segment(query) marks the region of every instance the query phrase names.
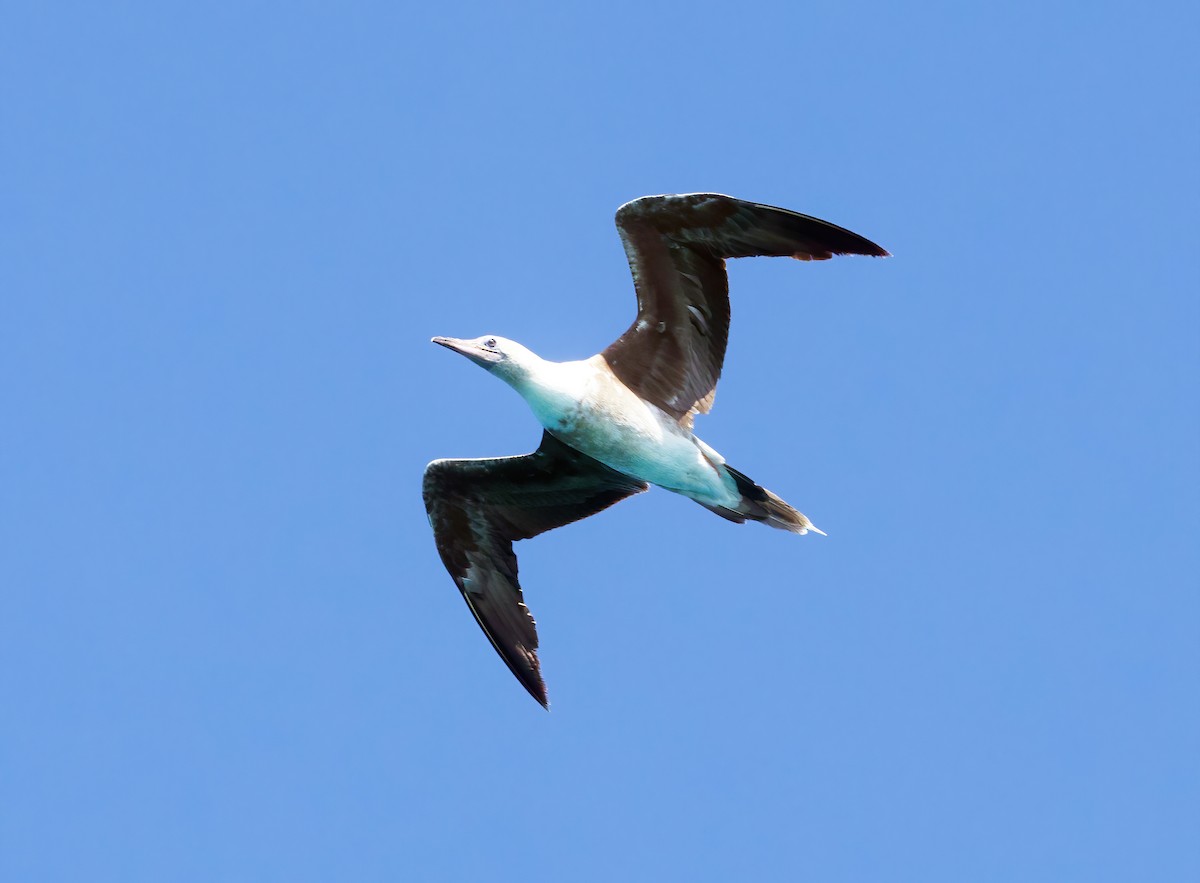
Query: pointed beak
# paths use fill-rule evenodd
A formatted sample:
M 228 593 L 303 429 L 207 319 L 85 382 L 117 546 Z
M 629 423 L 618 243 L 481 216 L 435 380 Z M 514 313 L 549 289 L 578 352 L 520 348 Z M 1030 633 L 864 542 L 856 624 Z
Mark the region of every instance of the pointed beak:
M 478 346 L 474 342 L 454 338 L 442 337 L 431 338 L 431 342 L 438 344 L 478 362 L 480 361 L 480 351 Z
M 495 353 L 481 348 L 477 342 L 439 336 L 431 338 L 431 342 L 441 345 L 467 357 L 477 364 L 487 368 L 499 358 Z

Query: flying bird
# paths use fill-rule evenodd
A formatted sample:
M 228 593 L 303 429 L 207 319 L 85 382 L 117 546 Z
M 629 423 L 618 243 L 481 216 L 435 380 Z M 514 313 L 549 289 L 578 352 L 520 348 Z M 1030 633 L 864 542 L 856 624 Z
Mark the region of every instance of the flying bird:
M 469 340 L 435 336 L 432 341 L 459 353 L 516 389 L 545 429 L 538 450 L 525 455 L 488 459 L 438 459 L 426 466 L 423 497 L 440 556 L 489 641 L 527 691 L 546 708 L 548 700 L 538 661 L 536 624 L 523 600 L 513 543 L 587 517 L 654 485 L 687 497 L 731 522 L 754 521 L 798 534 L 820 532 L 806 516 L 735 469 L 693 432 L 694 415 L 710 411 L 726 350 L 730 317 L 725 259 L 752 256 L 780 256 L 819 261 L 843 254 L 889 256 L 882 247 L 848 230 L 809 216 L 719 194 L 645 196 L 620 206 L 615 219 L 633 277 L 638 313 L 629 329 L 601 353 L 580 361 L 548 362 L 520 344 L 493 334 Z

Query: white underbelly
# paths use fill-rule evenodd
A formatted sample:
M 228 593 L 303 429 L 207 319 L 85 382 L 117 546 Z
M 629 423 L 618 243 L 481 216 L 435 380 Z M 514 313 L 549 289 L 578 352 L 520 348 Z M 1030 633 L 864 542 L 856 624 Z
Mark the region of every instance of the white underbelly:
M 712 505 L 735 506 L 740 498 L 732 479 L 724 472 L 722 458 L 663 411 L 644 401 L 620 382 L 598 355 L 581 362 L 555 363 L 552 371 L 544 372 L 537 383 L 523 382 L 516 386 L 544 427 L 573 448 L 622 473 Z
M 725 504 L 738 496 L 721 471 L 719 457 L 714 461 L 691 434 L 682 429 L 666 414 L 630 394 L 617 404 L 603 399 L 586 401 L 571 419 L 547 428 L 576 449 L 625 474 L 711 504 Z

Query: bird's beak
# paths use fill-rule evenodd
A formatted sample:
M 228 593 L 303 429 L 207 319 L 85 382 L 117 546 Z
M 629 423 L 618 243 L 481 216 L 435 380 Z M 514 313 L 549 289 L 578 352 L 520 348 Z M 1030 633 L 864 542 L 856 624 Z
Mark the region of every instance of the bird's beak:
M 465 356 L 483 367 L 490 367 L 491 363 L 496 362 L 499 357 L 493 352 L 483 349 L 478 342 L 438 336 L 431 338 L 431 342 L 441 345 Z

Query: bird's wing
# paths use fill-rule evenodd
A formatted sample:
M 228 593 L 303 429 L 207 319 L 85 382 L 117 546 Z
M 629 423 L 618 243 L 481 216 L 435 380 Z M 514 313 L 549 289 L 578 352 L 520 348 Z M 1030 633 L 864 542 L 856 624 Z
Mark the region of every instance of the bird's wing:
M 889 255 L 883 248 L 848 230 L 810 216 L 717 194 L 644 196 L 618 208 L 616 222 L 632 273 L 638 300 L 637 319 L 619 339 L 603 351 L 603 357 L 620 380 L 641 397 L 686 423 L 695 412 L 705 413 L 710 409 L 726 351 L 730 314 L 725 258 L 756 256 L 787 256 L 803 260 L 825 260 L 836 254 Z
M 517 678 L 535 699 L 545 707 L 548 701 L 536 651 L 538 644 L 535 622 L 523 600 L 513 543 L 589 516 L 649 487 L 646 483 L 628 477 L 565 445 L 546 431 L 538 450 L 528 455 L 493 459 L 437 460 L 428 465 L 423 480 L 423 497 L 440 556 L 486 636 Z

